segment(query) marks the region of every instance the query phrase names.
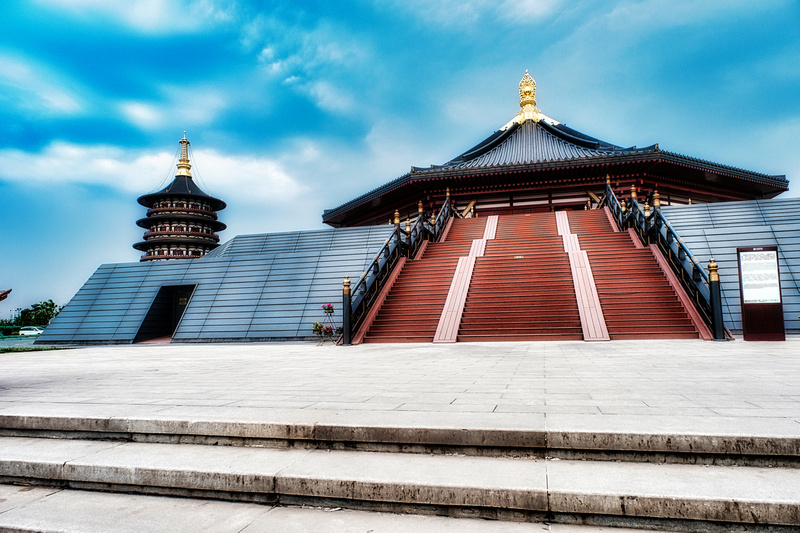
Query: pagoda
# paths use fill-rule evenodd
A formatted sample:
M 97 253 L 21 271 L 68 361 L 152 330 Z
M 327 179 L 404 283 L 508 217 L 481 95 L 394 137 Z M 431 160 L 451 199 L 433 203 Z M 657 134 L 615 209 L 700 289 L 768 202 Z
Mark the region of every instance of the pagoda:
M 139 261 L 153 261 L 191 259 L 201 257 L 219 246 L 219 237 L 217 233 L 225 229 L 226 225 L 218 220 L 217 212 L 227 207 L 225 202 L 202 191 L 193 181 L 188 153 L 189 142 L 185 135 L 180 141 L 181 153 L 175 178 L 169 185 L 160 191 L 138 197 L 138 203 L 147 208 L 146 217 L 136 221 L 137 225 L 145 229 L 144 240 L 133 245 L 134 249 L 144 252 Z
M 470 215 L 514 214 L 581 209 L 598 201 L 608 181 L 617 195 L 633 190 L 646 201 L 658 190 L 661 205 L 680 205 L 771 198 L 789 189 L 785 176 L 767 175 L 665 151 L 655 144 L 641 148 L 619 146 L 579 132 L 543 114 L 536 106 L 536 83 L 527 70 L 519 85 L 520 108 L 516 116 L 480 143 L 444 164 L 411 168 L 407 174 L 322 214 L 323 222 L 335 227 L 385 224 L 397 209 L 403 218 L 416 216 L 420 200 L 426 212 L 432 212 L 449 194 L 451 201 Z

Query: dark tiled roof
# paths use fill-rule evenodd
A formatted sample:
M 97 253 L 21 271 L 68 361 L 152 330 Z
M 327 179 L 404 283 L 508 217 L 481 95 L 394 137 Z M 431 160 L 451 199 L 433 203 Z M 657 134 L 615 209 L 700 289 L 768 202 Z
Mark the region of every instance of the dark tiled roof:
M 642 148 L 632 147 L 624 148 L 583 134 L 547 117 L 543 116 L 538 122 L 530 120 L 520 123 L 512 123 L 497 131 L 479 144 L 443 165 L 432 165 L 428 167 L 411 167 L 411 171 L 344 204 L 324 211 L 323 222 L 339 223 L 342 217 L 351 210 L 367 204 L 375 204 L 376 200 L 416 182 L 473 175 L 491 174 L 495 172 L 518 171 L 533 169 L 560 169 L 591 164 L 610 164 L 640 162 L 659 163 L 663 162 L 689 168 L 713 175 L 730 176 L 754 185 L 764 195 L 773 195 L 788 189 L 788 182 L 783 175 L 767 175 L 660 150 L 657 144 Z
M 210 196 L 200 189 L 189 176 L 178 175 L 169 185 L 160 191 L 142 196 L 138 198 L 138 203 L 146 207 L 150 207 L 157 199 L 168 197 L 193 197 L 202 199 L 209 202 L 215 211 L 221 210 L 226 207 L 226 203 L 220 199 Z
M 525 165 L 597 157 L 604 157 L 615 154 L 649 153 L 658 148 L 654 146 L 643 149 L 630 148 L 624 149 L 583 135 L 562 125 L 551 125 L 543 120 L 539 122 L 527 121 L 522 124 L 517 124 L 491 137 L 484 142 L 444 165 L 435 166 L 430 169 L 413 169 L 418 172 L 483 168 L 505 166 Z

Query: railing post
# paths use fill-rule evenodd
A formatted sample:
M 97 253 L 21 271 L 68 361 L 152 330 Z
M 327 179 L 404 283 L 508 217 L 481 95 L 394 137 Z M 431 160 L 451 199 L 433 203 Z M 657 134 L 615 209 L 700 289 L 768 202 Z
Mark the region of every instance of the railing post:
M 343 282 L 343 320 L 342 333 L 343 336 L 342 345 L 351 345 L 351 315 L 352 311 L 351 304 L 351 292 L 349 276 L 346 276 Z
M 715 341 L 725 340 L 725 335 L 722 315 L 721 292 L 717 263 L 711 258 L 708 266 L 709 274 L 709 284 L 710 300 L 712 320 L 712 332 Z
M 626 201 L 622 198 L 620 205 L 620 224 L 622 231 L 626 231 L 628 229 L 627 218 L 627 208 Z

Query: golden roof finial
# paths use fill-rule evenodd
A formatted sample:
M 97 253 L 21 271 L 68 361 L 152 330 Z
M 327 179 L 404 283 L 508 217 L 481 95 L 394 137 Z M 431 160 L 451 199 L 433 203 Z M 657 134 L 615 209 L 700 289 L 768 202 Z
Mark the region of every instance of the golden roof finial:
M 532 120 L 536 122 L 540 121 L 543 117 L 540 111 L 535 107 L 536 103 L 536 83 L 526 69 L 525 74 L 519 84 L 520 105 L 521 109 L 513 121 L 521 124 L 528 120 Z
M 186 138 L 186 132 L 184 132 L 184 137 L 179 143 L 181 146 L 181 153 L 179 161 L 177 165 L 178 171 L 176 175 L 179 176 L 183 176 L 192 177 L 190 172 L 191 166 L 188 155 L 188 147 L 190 143 Z
M 536 84 L 534 79 L 529 75 L 527 68 L 525 74 L 520 82 L 519 86 L 520 102 L 520 107 L 524 109 L 526 105 L 536 106 Z

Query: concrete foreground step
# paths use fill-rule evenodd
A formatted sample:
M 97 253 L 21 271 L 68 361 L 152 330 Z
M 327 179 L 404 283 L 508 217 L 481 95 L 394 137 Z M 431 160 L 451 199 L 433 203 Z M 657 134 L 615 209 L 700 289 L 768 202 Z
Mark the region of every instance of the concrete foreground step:
M 675 525 L 687 530 L 686 523 L 702 522 L 723 527 L 769 525 L 790 528 L 800 525 L 800 469 L 612 462 L 344 451 L 119 442 L 7 437 L 0 439 L 0 478 L 3 482 L 47 484 L 65 488 L 148 493 L 267 503 L 324 505 L 396 512 L 465 516 L 522 521 L 603 521 L 618 525 L 658 522 L 660 527 Z
M 357 511 L 338 508 L 304 508 L 196 499 L 69 490 L 26 486 L 0 485 L 0 530 L 6 532 L 31 532 L 56 531 L 72 533 L 138 533 L 145 532 L 192 533 L 251 533 L 270 532 L 293 533 L 319 532 L 360 533 L 370 531 L 374 533 L 437 533 L 442 532 L 475 533 L 633 533 L 641 530 L 544 523 L 518 523 L 472 519 Z
M 250 408 L 246 407 L 219 407 L 212 411 L 202 406 L 121 405 L 76 403 L 34 403 L 16 402 L 0 411 L 0 436 L 57 437 L 87 439 L 112 439 L 124 441 L 241 445 L 293 448 L 322 448 L 502 456 L 558 457 L 564 459 L 606 459 L 634 461 L 753 466 L 781 466 L 800 469 L 800 425 L 792 419 L 636 415 L 605 417 L 578 414 L 456 413 L 397 411 Z

